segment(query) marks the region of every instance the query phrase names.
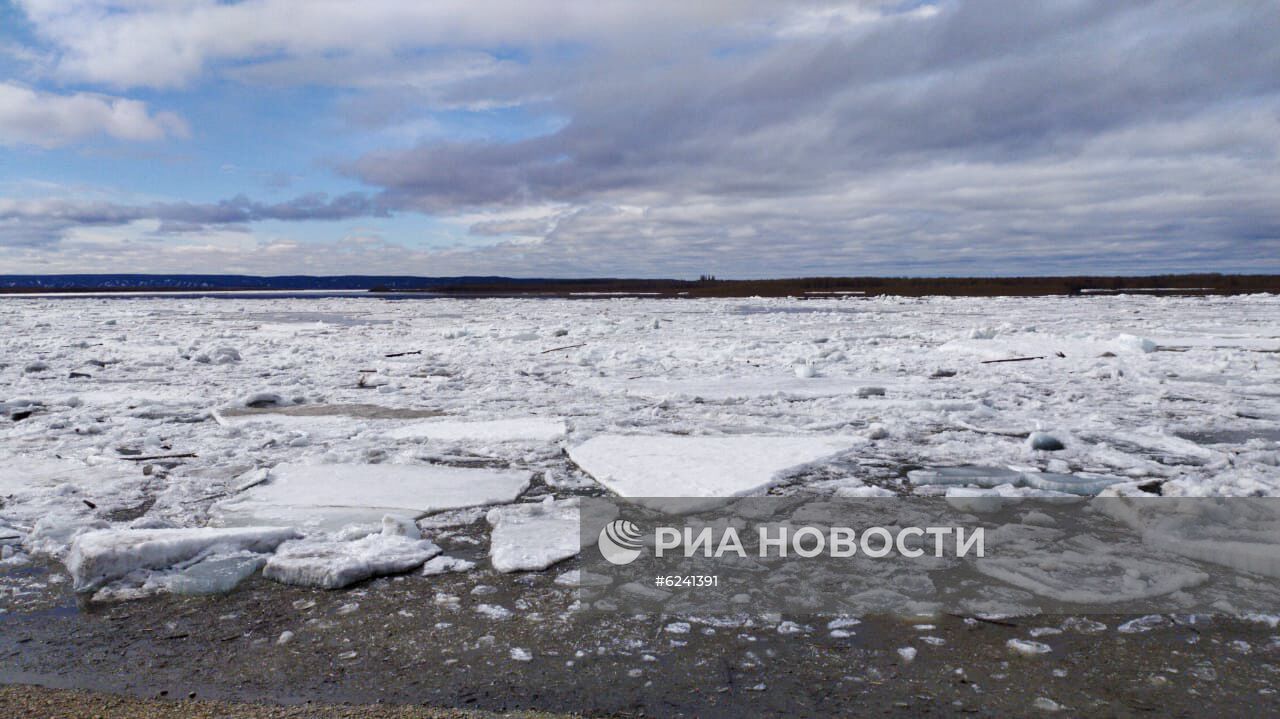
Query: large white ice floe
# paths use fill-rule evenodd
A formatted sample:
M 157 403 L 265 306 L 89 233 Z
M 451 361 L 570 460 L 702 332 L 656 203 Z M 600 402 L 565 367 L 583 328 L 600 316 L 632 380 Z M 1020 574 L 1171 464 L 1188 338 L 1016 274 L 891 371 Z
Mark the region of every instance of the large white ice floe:
M 1111 485 L 1127 481 L 1126 478 L 1084 473 L 1080 474 L 1069 474 L 1050 472 L 1022 471 L 1003 467 L 964 466 L 913 470 L 908 472 L 908 479 L 915 485 L 950 486 L 974 486 L 982 488 L 991 488 L 1007 485 L 1080 495 L 1095 495 Z
M 391 430 L 386 434 L 395 439 L 421 439 L 448 442 L 474 441 L 479 442 L 502 442 L 523 441 L 550 442 L 562 438 L 566 432 L 565 420 L 557 418 L 531 417 L 485 421 L 466 421 L 444 420 L 421 422 Z
M 614 435 L 600 435 L 569 449 L 570 458 L 597 481 L 620 496 L 632 498 L 694 497 L 703 498 L 743 496 L 761 491 L 777 483 L 786 472 L 843 452 L 859 442 L 857 438 L 841 436 L 775 436 L 761 435 L 709 437 Z
M 244 527 L 240 528 L 140 529 L 110 529 L 85 532 L 74 538 L 65 561 L 77 591 L 89 591 L 141 569 L 164 569 L 208 553 L 245 551 L 258 553 L 274 551 L 282 542 L 299 536 L 293 529 L 281 527 Z
M 221 525 L 278 524 L 314 528 L 336 529 L 348 524 L 375 521 L 387 514 L 406 517 L 419 517 L 430 512 L 512 502 L 525 490 L 532 475 L 527 471 L 462 468 L 434 465 L 380 464 L 280 464 L 271 469 L 266 482 L 249 488 L 244 493 L 215 505 L 210 512 Z
M 541 502 L 521 504 L 495 508 L 488 512 L 487 519 L 492 526 L 490 556 L 493 567 L 501 572 L 542 570 L 558 562 L 578 554 L 580 549 L 579 504 L 578 499 L 555 500 L 550 497 Z
M 441 549 L 432 542 L 420 538 L 412 524 L 387 515 L 381 532 L 350 541 L 321 538 L 311 538 L 285 544 L 267 562 L 263 569 L 264 577 L 286 584 L 334 589 L 341 588 L 372 577 L 406 572 L 421 566 L 428 560 L 441 553 Z

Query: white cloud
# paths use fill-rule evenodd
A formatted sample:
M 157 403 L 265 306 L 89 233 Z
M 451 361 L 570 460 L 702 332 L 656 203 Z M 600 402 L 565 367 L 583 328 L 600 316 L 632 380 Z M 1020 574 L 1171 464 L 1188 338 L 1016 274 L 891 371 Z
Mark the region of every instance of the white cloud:
M 188 83 L 213 61 L 264 58 L 271 55 L 320 57 L 335 52 L 378 54 L 402 48 L 438 46 L 550 45 L 564 41 L 605 39 L 613 43 L 679 42 L 672 30 L 693 32 L 730 24 L 774 3 L 763 0 L 654 0 L 644 3 L 577 0 L 543 3 L 520 0 L 434 0 L 430 2 L 405 2 L 401 0 L 365 0 L 359 3 L 329 0 L 247 0 L 235 4 L 208 0 L 158 2 L 151 0 L 18 0 L 37 33 L 61 53 L 56 69 L 63 77 L 118 86 L 176 87 Z
M 89 93 L 63 95 L 38 91 L 14 83 L 0 82 L 0 145 L 32 145 L 47 148 L 65 145 L 98 135 L 106 135 L 118 139 L 136 141 L 157 140 L 169 136 L 187 136 L 187 124 L 177 115 L 167 112 L 151 113 L 144 102 Z

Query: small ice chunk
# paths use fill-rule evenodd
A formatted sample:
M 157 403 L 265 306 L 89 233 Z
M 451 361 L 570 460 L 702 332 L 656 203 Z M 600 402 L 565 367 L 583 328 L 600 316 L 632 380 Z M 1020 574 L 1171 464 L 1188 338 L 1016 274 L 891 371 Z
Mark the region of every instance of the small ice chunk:
M 509 655 L 512 660 L 523 662 L 528 662 L 533 659 L 533 655 L 529 650 L 519 647 L 512 647 L 510 650 Z
M 469 571 L 475 567 L 475 562 L 454 557 L 448 556 L 438 556 L 429 560 L 424 564 L 422 572 L 423 576 L 431 576 L 453 572 L 464 572 Z
M 295 636 L 293 631 L 285 630 L 279 636 L 276 642 L 277 645 L 285 645 L 291 642 Z
M 1061 710 L 1062 706 L 1057 702 L 1046 697 L 1038 697 L 1033 703 L 1033 707 L 1039 710 L 1049 712 L 1056 712 Z
M 577 555 L 580 550 L 579 503 L 576 498 L 557 500 L 549 497 L 542 502 L 514 505 L 491 509 L 486 518 L 492 526 L 490 556 L 495 569 L 502 572 L 541 570 L 567 558 Z
M 1059 451 L 1065 449 L 1065 445 L 1056 437 L 1048 433 L 1036 431 L 1030 434 L 1028 440 L 1028 445 L 1032 450 L 1043 451 Z
M 1155 628 L 1169 625 L 1170 621 L 1162 615 L 1154 614 L 1137 618 L 1123 623 L 1117 627 L 1117 631 L 1124 634 L 1129 634 L 1144 633 Z
M 500 605 L 485 604 L 481 603 L 474 608 L 476 612 L 492 620 L 507 620 L 512 616 L 512 612 L 508 609 Z
M 667 633 L 676 634 L 688 634 L 691 630 L 691 625 L 687 622 L 673 622 L 666 625 L 665 630 Z
M 286 405 L 287 402 L 282 395 L 273 392 L 261 391 L 247 395 L 241 399 L 240 404 L 246 407 L 253 408 L 259 408 Z
M 910 663 L 917 657 L 917 649 L 913 647 L 902 647 L 896 650 L 898 654 L 905 663 Z
M 1015 638 L 1007 641 L 1006 646 L 1015 653 L 1025 656 L 1037 656 L 1051 652 L 1052 648 L 1047 644 L 1029 640 Z
M 161 569 L 192 559 L 216 547 L 233 551 L 270 552 L 284 542 L 297 536 L 293 529 L 277 527 L 248 527 L 232 529 L 203 528 L 187 529 L 140 529 L 90 531 L 79 535 L 73 541 L 65 563 L 73 579 L 76 591 L 90 591 L 139 569 Z

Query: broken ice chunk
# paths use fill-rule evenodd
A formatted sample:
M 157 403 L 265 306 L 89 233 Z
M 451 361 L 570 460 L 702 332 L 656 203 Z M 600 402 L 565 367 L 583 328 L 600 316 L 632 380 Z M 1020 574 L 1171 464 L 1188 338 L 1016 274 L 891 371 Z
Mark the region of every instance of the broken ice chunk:
M 985 488 L 989 488 L 1005 484 L 1017 484 L 1021 482 L 1022 473 L 1002 467 L 962 466 L 912 470 L 907 473 L 912 484 L 919 485 L 974 485 Z
M 1065 449 L 1065 445 L 1056 437 L 1048 433 L 1036 431 L 1031 433 L 1028 439 L 1028 445 L 1032 450 L 1043 451 L 1059 451 Z
M 490 556 L 494 568 L 501 572 L 541 570 L 567 558 L 577 555 L 580 550 L 579 503 L 576 498 L 557 500 L 549 497 L 542 502 L 516 505 L 491 509 L 486 518 L 492 526 Z
M 908 478 L 914 485 L 929 485 L 958 486 L 971 485 L 983 488 L 990 488 L 1006 485 L 1026 487 L 1037 490 L 1083 495 L 1095 495 L 1107 487 L 1127 480 L 1123 478 L 1092 474 L 1075 475 L 1049 472 L 1019 471 L 1001 467 L 962 466 L 913 470 L 908 472 Z
M 1092 474 L 1082 474 L 1078 475 L 1049 472 L 1023 472 L 1021 483 L 1025 486 L 1037 489 L 1089 496 L 1097 494 L 1107 487 L 1127 480 L 1123 478 Z
M 172 593 L 182 595 L 203 595 L 224 594 L 229 592 L 262 567 L 267 560 L 264 555 L 247 552 L 240 552 L 226 556 L 216 556 L 205 559 L 177 573 L 165 577 L 161 583 Z
M 451 556 L 438 556 L 429 560 L 423 565 L 422 574 L 425 576 L 431 576 L 453 572 L 464 572 L 469 571 L 476 566 L 474 562 Z
M 393 522 L 383 532 L 347 542 L 328 540 L 303 540 L 286 544 L 269 560 L 263 569 L 264 577 L 286 584 L 334 589 L 341 588 L 372 577 L 406 572 L 420 566 L 442 551 L 431 541 L 409 538 L 399 532 L 397 523 Z
M 138 569 L 157 569 L 166 568 L 194 558 L 216 547 L 231 551 L 270 552 L 283 542 L 298 536 L 294 529 L 277 527 L 248 527 L 232 529 L 200 528 L 185 529 L 117 530 L 99 530 L 81 534 L 74 539 L 65 562 L 77 592 L 89 591 Z

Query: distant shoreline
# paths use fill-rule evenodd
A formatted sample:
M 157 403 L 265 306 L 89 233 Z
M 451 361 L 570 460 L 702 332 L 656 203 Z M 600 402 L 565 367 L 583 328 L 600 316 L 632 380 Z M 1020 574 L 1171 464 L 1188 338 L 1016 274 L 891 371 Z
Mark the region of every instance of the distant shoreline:
M 479 277 L 392 277 L 370 276 L 326 277 L 257 277 L 226 275 L 96 275 L 0 276 L 0 296 L 90 296 L 167 295 L 180 296 L 315 295 L 409 297 L 423 296 L 599 299 L 621 297 L 682 298 L 743 297 L 851 298 L 873 296 L 1090 296 L 1124 294 L 1157 295 L 1221 295 L 1280 293 L 1280 275 L 1187 274 L 1146 276 L 982 277 L 823 277 L 758 280 L 724 280 L 709 278 L 698 280 L 600 278 L 578 279 Z

